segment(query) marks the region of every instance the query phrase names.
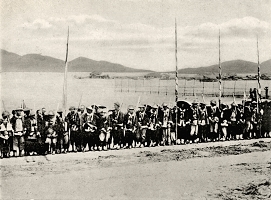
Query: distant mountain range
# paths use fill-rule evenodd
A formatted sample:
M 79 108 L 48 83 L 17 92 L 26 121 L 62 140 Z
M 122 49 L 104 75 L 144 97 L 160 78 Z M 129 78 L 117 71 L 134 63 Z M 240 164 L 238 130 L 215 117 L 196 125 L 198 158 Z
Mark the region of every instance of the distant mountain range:
M 221 63 L 222 73 L 225 74 L 256 74 L 258 69 L 257 64 L 257 63 L 241 60 L 231 60 L 233 61 L 228 61 Z M 208 74 L 212 73 L 217 74 L 219 71 L 219 65 L 218 64 L 204 67 L 192 68 L 188 68 L 180 69 L 178 72 L 181 74 Z M 261 74 L 271 74 L 271 59 L 261 63 L 260 66 Z
M 65 64 L 63 60 L 58 59 L 51 57 L 38 54 L 29 54 L 22 56 L 1 49 L 1 71 L 4 72 L 63 72 Z M 150 70 L 136 69 L 128 67 L 118 64 L 112 63 L 105 61 L 97 61 L 87 58 L 83 57 L 79 57 L 69 62 L 69 71 L 76 72 L 154 72 Z M 234 60 L 232 61 L 227 61 L 222 63 L 222 70 L 223 74 L 257 74 L 257 63 L 241 60 Z M 181 74 L 202 74 L 211 73 L 218 74 L 218 64 L 209 66 L 194 68 L 188 68 L 180 69 L 179 72 Z M 271 74 L 271 59 L 261 63 L 261 74 Z
M 65 61 L 51 57 L 38 54 L 29 54 L 22 56 L 1 49 L 1 71 L 4 72 L 64 72 Z M 105 61 L 97 61 L 82 57 L 79 57 L 69 62 L 68 65 L 69 66 L 68 70 L 72 72 L 152 72 L 151 70 L 137 69 L 132 68 L 123 66 L 123 65 L 112 63 Z

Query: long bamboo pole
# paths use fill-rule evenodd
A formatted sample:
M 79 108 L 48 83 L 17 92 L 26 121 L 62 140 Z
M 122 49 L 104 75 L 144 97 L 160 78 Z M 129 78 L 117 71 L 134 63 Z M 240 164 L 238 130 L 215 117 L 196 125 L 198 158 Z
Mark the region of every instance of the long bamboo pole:
M 258 39 L 258 34 L 257 37 L 257 53 L 258 63 L 258 67 L 257 82 L 258 82 L 257 85 L 257 112 L 259 112 L 259 107 L 260 99 L 258 98 L 261 98 L 261 91 L 260 76 L 261 76 L 260 71 L 260 63 L 259 54 Z
M 221 61 L 221 53 L 220 44 L 221 46 L 220 41 L 220 28 L 219 30 L 219 106 L 220 108 L 221 100 L 222 93 L 221 90 L 222 76 Z
M 175 19 L 175 57 L 176 63 L 175 84 L 175 100 L 176 108 L 175 112 L 176 114 L 175 119 L 176 117 L 175 126 L 175 139 L 177 142 L 177 130 L 178 130 L 177 126 L 178 118 L 177 120 L 178 113 L 178 109 L 177 105 L 178 99 L 178 66 L 177 51 L 177 26 L 176 17 Z
M 68 64 L 68 51 L 69 35 L 69 26 L 68 29 L 67 40 L 66 49 L 66 53 L 65 64 L 64 77 L 63 92 L 63 117 L 65 117 L 67 113 L 67 80 Z

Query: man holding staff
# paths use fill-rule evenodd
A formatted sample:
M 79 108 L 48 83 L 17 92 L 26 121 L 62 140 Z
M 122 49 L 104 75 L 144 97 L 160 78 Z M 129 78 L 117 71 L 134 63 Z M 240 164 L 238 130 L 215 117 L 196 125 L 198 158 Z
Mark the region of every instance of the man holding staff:
M 120 149 L 123 144 L 124 146 L 124 134 L 123 125 L 124 115 L 120 110 L 120 104 L 121 103 L 117 102 L 115 103 L 114 104 L 114 108 L 113 112 L 111 116 L 112 124 L 112 133 L 114 142 L 114 146 L 116 149 Z

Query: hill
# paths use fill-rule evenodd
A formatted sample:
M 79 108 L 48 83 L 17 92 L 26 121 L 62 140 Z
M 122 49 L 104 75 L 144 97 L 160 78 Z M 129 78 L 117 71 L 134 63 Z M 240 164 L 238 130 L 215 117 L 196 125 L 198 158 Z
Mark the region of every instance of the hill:
M 256 63 L 242 60 L 235 60 L 231 61 L 228 61 L 221 63 L 222 71 L 223 74 L 256 74 L 257 72 L 257 65 Z M 205 67 L 192 68 L 188 68 L 180 69 L 179 72 L 181 74 L 201 74 L 214 73 L 218 73 L 219 71 L 219 65 L 218 64 Z M 270 74 L 271 72 L 271 60 L 269 60 L 262 63 L 261 64 L 261 72 L 262 74 L 266 73 Z
M 122 65 L 105 61 L 97 61 L 87 58 L 83 57 L 79 57 L 69 62 L 69 71 L 78 72 L 150 72 L 150 70 L 135 69 L 133 68 L 126 67 Z
M 271 74 L 271 59 L 270 59 L 266 61 L 261 63 L 261 73 L 263 74 L 264 73 Z
M 1 71 L 4 72 L 63 72 L 65 64 L 62 60 L 51 57 L 38 54 L 29 54 L 22 56 L 1 49 Z M 76 72 L 94 72 L 92 71 L 99 72 L 151 72 L 151 70 L 145 70 L 137 69 L 126 67 L 122 65 L 108 62 L 104 61 L 97 61 L 82 57 L 79 57 L 69 62 L 69 71 Z
M 51 57 L 38 54 L 29 54 L 22 56 L 1 49 L 1 71 L 4 72 L 63 72 L 65 64 L 63 60 L 58 59 Z M 120 64 L 112 63 L 105 61 L 97 61 L 87 58 L 83 57 L 79 57 L 69 62 L 69 71 L 76 72 L 100 72 L 98 73 L 107 72 L 154 72 L 150 70 L 136 69 L 124 66 Z M 234 60 L 232 61 L 227 61 L 222 63 L 222 70 L 223 74 L 257 74 L 257 63 L 241 60 Z M 218 64 L 209 66 L 194 68 L 188 68 L 180 69 L 179 72 L 181 74 L 207 74 L 218 73 Z M 271 59 L 261 63 L 261 74 L 271 74 Z

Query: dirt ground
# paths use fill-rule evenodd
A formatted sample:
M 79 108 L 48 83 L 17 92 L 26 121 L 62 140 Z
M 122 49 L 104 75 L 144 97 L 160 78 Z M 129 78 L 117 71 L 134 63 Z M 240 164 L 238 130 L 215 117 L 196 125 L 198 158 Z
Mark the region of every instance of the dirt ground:
M 0 161 L 1 165 L 1 199 L 226 199 L 271 199 L 271 138 L 242 141 L 233 141 L 198 144 L 145 148 L 139 148 L 127 150 L 115 150 L 100 152 L 72 153 L 67 154 L 4 159 Z

